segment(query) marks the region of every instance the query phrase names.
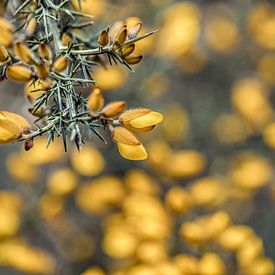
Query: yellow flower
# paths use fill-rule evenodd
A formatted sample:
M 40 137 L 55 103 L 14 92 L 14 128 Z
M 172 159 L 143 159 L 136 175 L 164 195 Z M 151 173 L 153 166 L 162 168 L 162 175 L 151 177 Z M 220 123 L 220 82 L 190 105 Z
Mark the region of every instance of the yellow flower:
M 126 112 L 121 115 L 119 119 L 120 123 L 126 128 L 130 130 L 138 131 L 142 132 L 146 132 L 151 130 L 158 124 L 163 120 L 163 116 L 160 113 L 152 111 L 149 109 L 134 109 Z
M 226 273 L 224 261 L 215 253 L 209 252 L 205 254 L 199 262 L 199 274 L 208 275 L 222 275 Z
M 32 77 L 32 73 L 30 69 L 25 67 L 21 65 L 11 65 L 10 67 L 9 65 L 6 71 L 6 74 L 9 79 L 20 82 L 25 82 L 29 81 Z
M 85 146 L 84 146 L 80 153 L 76 148 L 72 153 L 71 158 L 71 163 L 73 167 L 80 175 L 85 176 L 93 176 L 97 175 L 104 169 L 105 163 L 104 159 L 100 152 L 95 148 L 91 146 L 87 145 Z
M 180 274 L 185 275 L 197 275 L 198 273 L 198 261 L 194 256 L 187 254 L 177 254 L 175 258 L 175 263 L 179 266 L 182 273 Z
M 102 110 L 102 114 L 106 117 L 115 117 L 119 115 L 123 112 L 124 112 L 127 105 L 126 102 L 122 101 L 115 101 L 117 102 L 113 102 L 105 106 L 106 107 Z
M 101 268 L 97 267 L 91 267 L 87 269 L 82 273 L 80 274 L 82 275 L 104 275 L 105 273 Z
M 22 117 L 16 114 L 4 111 L 0 111 L 0 144 L 13 142 L 17 140 L 21 137 L 23 133 L 25 133 L 29 131 L 30 127 L 29 123 Z
M 274 274 L 275 269 L 272 260 L 265 257 L 262 257 L 258 258 L 252 262 L 245 268 L 244 269 L 242 274 L 247 275 L 270 275 Z
M 103 107 L 104 103 L 104 99 L 99 88 L 94 88 L 92 92 L 88 99 L 87 106 L 91 112 L 96 112 L 100 110 Z
M 118 127 L 114 129 L 113 134 L 113 138 L 114 140 L 117 144 L 120 155 L 125 158 L 129 160 L 145 160 L 148 156 L 146 151 L 142 144 L 141 143 L 131 132 L 126 129 L 122 127 Z
M 76 188 L 77 184 L 77 178 L 76 176 L 71 170 L 67 169 L 60 169 L 51 174 L 48 180 L 48 188 L 51 194 L 55 195 L 60 196 L 66 195 L 70 193 Z

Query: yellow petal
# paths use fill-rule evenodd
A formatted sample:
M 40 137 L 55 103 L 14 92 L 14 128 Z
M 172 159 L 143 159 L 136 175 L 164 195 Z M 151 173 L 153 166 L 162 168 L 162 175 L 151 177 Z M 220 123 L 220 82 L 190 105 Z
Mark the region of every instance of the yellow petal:
M 118 148 L 120 155 L 126 159 L 131 160 L 143 160 L 147 159 L 148 156 L 146 151 L 143 145 L 142 144 L 136 145 L 130 145 L 126 144 L 118 143 Z
M 24 131 L 28 131 L 30 128 L 30 124 L 21 116 L 17 114 L 5 111 L 0 111 L 0 120 L 4 120 L 8 121 L 13 124 L 17 126 L 22 132 Z
M 113 138 L 117 143 L 121 143 L 134 146 L 139 145 L 140 145 L 140 141 L 129 131 L 126 129 L 122 127 L 118 127 L 116 128 L 115 128 L 112 134 Z
M 142 128 L 152 126 L 160 123 L 163 119 L 163 115 L 157 112 L 151 111 L 151 112 L 143 116 L 137 118 L 131 121 L 130 120 L 130 125 L 135 128 Z
M 12 142 L 18 139 L 21 135 L 21 129 L 15 124 L 8 120 L 2 119 L 0 119 L 0 144 L 2 144 Z

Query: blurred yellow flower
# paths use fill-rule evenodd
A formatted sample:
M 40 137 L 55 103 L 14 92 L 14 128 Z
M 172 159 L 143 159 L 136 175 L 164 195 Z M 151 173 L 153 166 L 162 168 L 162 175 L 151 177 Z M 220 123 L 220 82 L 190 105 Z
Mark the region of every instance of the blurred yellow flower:
M 177 58 L 182 55 L 186 53 L 195 46 L 199 35 L 200 29 L 200 13 L 199 8 L 195 5 L 189 2 L 181 2 L 170 6 L 165 12 L 163 17 L 164 19 L 164 26 L 161 27 L 161 31 L 158 35 L 157 53 L 172 58 Z
M 199 271 L 198 270 L 198 259 L 193 256 L 189 254 L 179 254 L 175 256 L 175 262 L 179 267 L 181 271 L 181 275 L 197 275 Z
M 251 265 L 258 257 L 262 255 L 264 251 L 263 244 L 262 240 L 258 237 L 256 236 L 249 236 L 244 242 L 239 249 L 236 255 L 237 261 L 239 266 L 241 267 L 245 267 Z
M 266 145 L 268 145 L 270 148 L 275 149 L 275 122 L 273 122 L 269 124 L 263 129 L 262 135 L 263 133 L 263 139 Z
M 235 49 L 239 42 L 239 32 L 237 27 L 233 21 L 225 17 L 217 16 L 212 18 L 206 24 L 205 35 L 207 44 L 213 49 L 218 52 L 225 54 L 230 53 Z
M 180 150 L 169 156 L 165 161 L 165 172 L 166 172 L 168 176 L 175 178 L 187 178 L 200 174 L 204 169 L 206 165 L 206 161 L 204 155 L 201 153 L 197 151 L 193 150 Z
M 28 159 L 28 162 L 34 165 L 42 165 L 51 163 L 60 160 L 64 155 L 64 149 L 63 145 L 60 140 L 56 139 L 55 141 L 50 144 L 48 148 L 46 148 L 47 140 L 47 138 L 36 138 L 34 144 L 36 145 L 30 151 L 26 152 L 22 152 L 22 155 Z
M 197 180 L 191 184 L 189 189 L 190 193 L 195 205 L 202 206 L 209 206 L 214 205 L 219 201 L 219 197 L 222 189 L 222 184 L 219 179 L 212 177 L 204 177 Z
M 147 241 L 139 244 L 136 250 L 136 256 L 139 261 L 150 264 L 154 264 L 164 260 L 168 257 L 167 253 L 167 249 L 166 245 L 162 242 L 158 241 Z
M 65 169 L 61 169 L 57 170 L 48 177 L 47 183 L 48 189 L 51 194 L 59 196 L 63 196 L 73 192 L 77 185 L 78 181 L 76 174 L 69 169 L 67 168 L 63 168 Z
M 132 170 L 128 170 L 126 175 L 124 179 L 125 185 L 128 190 L 132 192 L 138 192 L 150 195 L 156 195 L 158 192 L 158 186 L 156 180 L 144 171 L 140 169 L 130 169 Z
M 94 176 L 100 174 L 104 168 L 105 164 L 105 161 L 103 157 L 99 151 L 95 148 L 90 145 L 86 145 L 81 149 L 80 153 L 77 149 L 74 149 L 71 155 L 71 163 L 73 167 L 80 175 L 85 176 Z
M 218 117 L 214 123 L 213 127 L 214 133 L 218 141 L 222 144 L 228 144 L 228 145 L 237 143 L 245 141 L 252 133 L 252 130 L 248 123 L 243 119 L 236 114 L 226 114 L 219 117 Z
M 104 236 L 103 243 L 103 248 L 106 253 L 111 257 L 116 258 L 127 258 L 133 256 L 136 250 L 136 248 L 138 244 L 138 240 L 134 233 L 126 227 L 124 226 L 125 227 L 121 227 L 113 228 L 106 232 Z
M 231 251 L 235 251 L 239 250 L 245 241 L 251 236 L 253 236 L 254 233 L 250 227 L 243 225 L 234 225 L 230 226 L 221 233 L 217 240 L 219 244 L 220 245 L 225 249 Z
M 170 209 L 177 214 L 184 214 L 191 210 L 193 206 L 193 199 L 192 197 L 185 189 L 178 186 L 174 186 L 176 187 L 172 187 L 167 193 L 165 197 L 165 201 L 167 205 L 169 208 Z
M 266 257 L 261 257 L 256 259 L 252 262 L 245 268 L 242 270 L 244 275 L 273 275 L 275 271 L 274 264 L 271 259 L 265 258 Z
M 211 252 L 208 252 L 204 254 L 202 258 L 199 262 L 199 274 L 204 275 L 222 275 L 226 274 L 226 270 L 225 265 L 223 261 L 220 256 L 215 253 Z
M 264 54 L 260 59 L 258 63 L 257 69 L 260 76 L 269 83 L 273 85 L 275 84 L 275 67 L 274 62 L 275 64 L 275 58 L 274 54 Z
M 112 90 L 120 88 L 125 82 L 127 77 L 126 73 L 125 73 L 121 67 L 109 66 L 106 69 L 102 67 L 98 67 L 94 72 L 93 77 L 96 82 L 96 84 L 103 92 Z
M 272 168 L 270 164 L 267 159 L 260 155 L 255 154 L 247 152 L 249 153 L 241 153 L 236 156 L 233 160 L 232 165 L 232 169 L 229 175 L 234 184 L 240 187 L 249 189 L 254 190 L 263 186 L 266 185 L 272 176 Z
M 188 113 L 180 106 L 177 104 L 173 104 L 166 107 L 165 107 L 164 111 L 164 115 L 165 119 L 163 121 L 161 125 L 163 131 L 166 139 L 169 141 L 173 142 L 185 140 L 190 130 L 190 122 Z
M 268 99 L 268 95 L 263 83 L 256 79 L 252 78 L 246 78 L 248 79 L 243 79 L 235 83 L 234 88 L 233 86 L 232 92 L 231 101 L 234 108 L 257 130 L 262 129 L 267 123 L 271 121 L 273 115 L 273 111 L 270 103 Z
M 28 274 L 37 274 L 46 275 L 55 274 L 56 267 L 56 263 L 53 259 L 47 252 L 40 249 L 31 247 L 19 240 L 8 240 L 0 243 L 0 264 L 14 268 Z
M 112 206 L 119 205 L 124 197 L 124 190 L 121 182 L 119 178 L 112 176 L 104 176 L 91 181 L 91 182 L 80 187 L 76 195 L 76 202 L 79 208 L 84 211 L 88 213 L 95 214 L 100 214 L 104 213 Z
M 275 49 L 275 11 L 274 7 L 270 4 L 266 2 L 264 3 L 260 3 L 253 8 L 250 13 L 247 24 L 248 25 L 248 29 L 250 33 L 257 43 L 263 47 L 270 49 Z
M 101 268 L 97 267 L 91 267 L 87 269 L 82 273 L 80 274 L 82 275 L 104 275 L 105 273 Z
M 42 218 L 46 220 L 50 220 L 58 216 L 63 213 L 65 203 L 63 198 L 59 196 L 57 196 L 47 193 L 45 193 L 39 200 L 38 205 L 39 213 Z
M 18 181 L 22 183 L 33 183 L 37 180 L 39 173 L 39 167 L 35 166 L 29 162 L 30 158 L 27 158 L 25 154 L 15 153 L 11 153 L 6 160 L 6 167 L 10 175 Z
M 104 14 L 106 10 L 106 4 L 105 0 L 80 0 L 82 1 L 76 0 L 72 0 L 73 5 L 75 9 L 82 12 L 93 16 L 97 19 L 100 19 Z

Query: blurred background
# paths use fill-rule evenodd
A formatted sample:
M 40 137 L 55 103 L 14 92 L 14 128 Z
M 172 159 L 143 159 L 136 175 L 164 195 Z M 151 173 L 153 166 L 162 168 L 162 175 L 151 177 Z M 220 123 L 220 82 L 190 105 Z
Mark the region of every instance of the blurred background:
M 139 17 L 144 23 L 143 32 L 160 29 L 160 33 L 137 43 L 138 51 L 145 56 L 140 65 L 134 67 L 135 74 L 120 66 L 94 68 L 94 76 L 108 103 L 114 100 L 126 100 L 129 107 L 147 107 L 163 113 L 165 120 L 153 132 L 140 137 L 150 154 L 147 162 L 132 162 L 121 158 L 111 140 L 106 146 L 95 138 L 85 146 L 80 154 L 72 145 L 68 153 L 64 153 L 62 144 L 57 141 L 45 150 L 46 139 L 36 139 L 34 148 L 28 152 L 24 152 L 20 144 L 0 146 L 0 275 L 36 274 L 87 275 L 221 275 L 225 274 L 264 275 L 274 274 L 275 246 L 275 179 L 274 175 L 275 121 L 274 107 L 275 63 L 275 1 L 233 0 L 229 1 L 117 0 L 82 0 L 83 11 L 95 16 L 95 23 L 90 32 L 96 33 L 118 20 L 125 20 L 130 17 Z M 24 97 L 24 87 L 5 80 L 0 87 L 0 108 L 26 115 L 28 104 Z M 72 0 L 76 7 L 78 0 Z

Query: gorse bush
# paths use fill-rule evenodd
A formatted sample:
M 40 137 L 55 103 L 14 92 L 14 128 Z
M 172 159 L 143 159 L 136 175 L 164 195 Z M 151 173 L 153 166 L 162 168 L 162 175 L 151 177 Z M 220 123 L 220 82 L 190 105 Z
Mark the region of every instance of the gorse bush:
M 139 140 L 131 131 L 146 132 L 151 130 L 163 119 L 162 115 L 149 109 L 141 108 L 126 110 L 126 102 L 122 101 L 112 102 L 106 105 L 100 91 L 96 86 L 96 82 L 93 78 L 93 70 L 96 66 L 123 65 L 132 71 L 132 66 L 141 61 L 142 55 L 135 53 L 135 43 L 155 33 L 154 31 L 139 36 L 143 23 L 133 18 L 128 19 L 124 22 L 119 21 L 97 33 L 90 32 L 93 17 L 81 11 L 81 1 L 55 0 L 34 0 L 20 1 L 12 0 L 5 3 L 5 17 L 1 18 L 0 23 L 2 31 L 0 42 L 0 59 L 1 63 L 0 72 L 2 81 L 7 78 L 14 81 L 26 83 L 25 87 L 28 99 L 33 106 L 28 111 L 36 118 L 32 126 L 26 119 L 16 114 L 1 110 L 0 117 L 0 143 L 7 143 L 18 141 L 24 141 L 26 150 L 32 149 L 34 138 L 45 134 L 49 136 L 47 146 L 57 137 L 62 137 L 65 150 L 67 150 L 67 143 L 68 137 L 79 148 L 85 141 L 85 137 L 93 134 L 105 142 L 100 128 L 110 132 L 117 145 L 120 153 L 124 158 L 132 160 L 143 160 L 147 158 L 147 152 Z M 87 87 L 93 90 L 88 98 L 84 96 Z

